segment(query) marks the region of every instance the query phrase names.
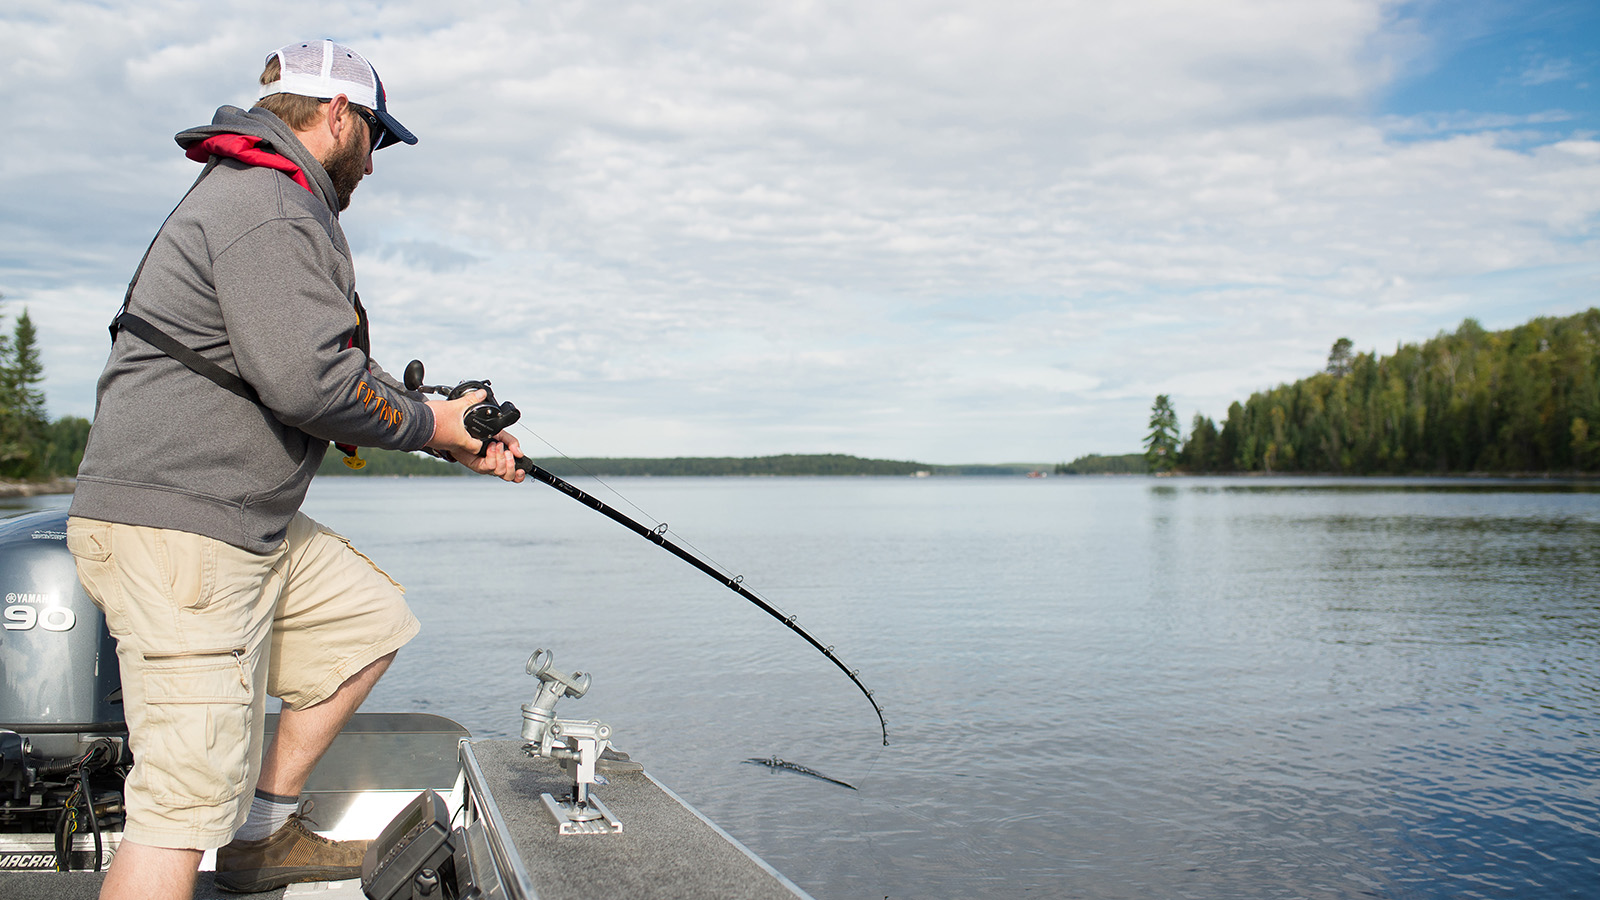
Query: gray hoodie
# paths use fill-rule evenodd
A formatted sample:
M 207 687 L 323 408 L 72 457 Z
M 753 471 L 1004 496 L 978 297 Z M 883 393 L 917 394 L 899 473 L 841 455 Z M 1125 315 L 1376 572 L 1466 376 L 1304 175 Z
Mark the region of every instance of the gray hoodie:
M 125 330 L 118 335 L 98 385 L 96 416 L 79 474 L 71 515 L 199 533 L 254 552 L 265 552 L 280 544 L 330 441 L 401 450 L 418 450 L 432 437 L 434 417 L 419 395 L 408 392 L 348 343 L 357 323 L 351 254 L 337 218 L 334 187 L 328 175 L 283 122 L 265 110 L 223 106 L 210 124 L 177 134 L 176 141 L 186 149 L 216 134 L 241 134 L 263 138 L 262 147 L 295 162 L 310 183 L 310 192 L 280 171 L 218 157 L 160 230 L 133 293 L 128 310 L 254 387 L 264 405 L 256 405 L 201 376 Z

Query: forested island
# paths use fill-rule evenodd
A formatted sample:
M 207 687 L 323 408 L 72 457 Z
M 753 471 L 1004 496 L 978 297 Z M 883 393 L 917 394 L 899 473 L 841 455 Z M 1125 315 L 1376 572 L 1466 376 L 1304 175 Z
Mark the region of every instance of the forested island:
M 1075 459 L 1070 463 L 1059 463 L 1052 468 L 1055 475 L 1142 475 L 1150 472 L 1150 464 L 1143 453 L 1114 455 L 1088 454 Z
M 1472 319 L 1423 343 L 1400 345 L 1391 356 L 1354 352 L 1348 339 L 1335 341 L 1324 372 L 1253 395 L 1230 406 L 1220 430 L 1210 418 L 1197 414 L 1180 448 L 1169 422 L 1161 421 L 1159 397 L 1146 450 L 1177 447 L 1175 454 L 1150 454 L 1152 468 L 1194 473 L 1255 472 L 1352 474 L 1575 474 L 1600 472 L 1600 308 L 1566 317 L 1540 317 L 1512 329 L 1488 332 Z
M 651 477 L 710 476 L 779 477 L 824 476 L 1013 475 L 1026 473 L 1037 467 L 1026 464 L 970 465 L 941 466 L 911 461 L 872 459 L 840 454 L 789 454 L 757 457 L 593 458 L 544 457 L 532 459 L 538 466 L 566 479 L 588 475 L 606 477 L 646 476 Z M 470 475 L 466 468 L 421 454 L 362 449 L 361 454 L 367 465 L 353 471 L 332 451 L 319 470 L 318 475 L 393 476 Z

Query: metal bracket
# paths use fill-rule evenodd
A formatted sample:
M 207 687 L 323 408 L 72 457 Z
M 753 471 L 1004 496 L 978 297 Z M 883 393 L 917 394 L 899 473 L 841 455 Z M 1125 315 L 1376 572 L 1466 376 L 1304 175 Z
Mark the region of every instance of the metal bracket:
M 541 799 L 556 822 L 560 835 L 585 834 L 613 834 L 622 832 L 624 826 L 599 799 L 591 795 L 585 803 L 579 804 L 570 800 L 557 801 L 551 793 L 542 793 Z
M 592 794 L 591 785 L 608 783 L 595 769 L 601 755 L 610 745 L 611 728 L 598 720 L 581 721 L 555 718 L 553 711 L 556 702 L 564 696 L 579 698 L 588 690 L 590 675 L 574 672 L 570 677 L 552 670 L 553 654 L 540 648 L 528 660 L 526 671 L 540 680 L 540 688 L 535 700 L 522 706 L 523 720 L 522 737 L 529 742 L 526 747 L 528 754 L 558 761 L 574 775 L 573 789 L 567 800 L 558 801 L 549 793 L 542 794 L 542 799 L 556 821 L 560 835 L 621 833 L 623 824 Z

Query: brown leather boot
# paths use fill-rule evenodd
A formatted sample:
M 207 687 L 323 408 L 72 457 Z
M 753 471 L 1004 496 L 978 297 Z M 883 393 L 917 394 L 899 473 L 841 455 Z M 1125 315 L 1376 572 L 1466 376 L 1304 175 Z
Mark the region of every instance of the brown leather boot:
M 220 889 L 237 893 L 251 893 L 273 890 L 292 883 L 343 880 L 359 877 L 363 858 L 370 841 L 333 841 L 315 834 L 303 824 L 305 816 L 297 813 L 291 816 L 287 823 L 266 838 L 250 841 L 235 840 L 217 851 L 215 882 Z

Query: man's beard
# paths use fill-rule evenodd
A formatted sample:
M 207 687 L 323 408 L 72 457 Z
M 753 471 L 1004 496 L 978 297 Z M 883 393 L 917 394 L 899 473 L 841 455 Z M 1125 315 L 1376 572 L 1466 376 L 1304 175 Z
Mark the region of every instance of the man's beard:
M 353 192 L 365 174 L 366 162 L 366 152 L 360 140 L 352 140 L 336 148 L 323 164 L 335 188 L 338 209 L 341 213 L 349 206 Z

